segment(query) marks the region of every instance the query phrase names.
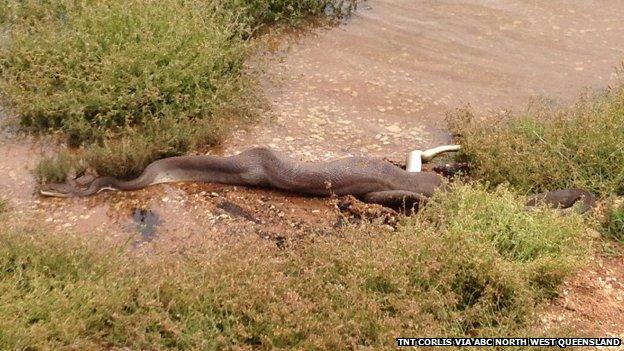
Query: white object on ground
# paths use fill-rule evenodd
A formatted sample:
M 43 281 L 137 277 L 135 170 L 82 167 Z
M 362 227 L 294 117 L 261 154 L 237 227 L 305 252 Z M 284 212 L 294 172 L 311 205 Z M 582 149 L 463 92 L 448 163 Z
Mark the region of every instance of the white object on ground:
M 411 151 L 408 155 L 406 165 L 406 170 L 409 172 L 420 172 L 422 169 L 422 164 L 428 162 L 439 154 L 447 152 L 454 152 L 460 150 L 461 146 L 459 145 L 444 145 L 437 147 L 425 150 L 426 151 L 419 150 L 415 150 Z

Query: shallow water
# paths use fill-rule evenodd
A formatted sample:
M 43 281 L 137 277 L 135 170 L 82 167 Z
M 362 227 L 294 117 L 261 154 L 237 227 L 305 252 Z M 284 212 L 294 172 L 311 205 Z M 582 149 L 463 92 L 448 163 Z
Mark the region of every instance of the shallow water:
M 624 58 L 624 27 L 620 22 L 624 17 L 624 1 L 504 0 L 421 1 L 409 0 L 371 0 L 360 5 L 356 14 L 345 26 L 329 29 L 320 29 L 290 45 L 269 68 L 271 79 L 266 85 L 276 117 L 246 132 L 240 132 L 226 144 L 228 151 L 245 149 L 250 144 L 267 144 L 308 160 L 323 159 L 352 154 L 369 154 L 402 160 L 410 149 L 434 146 L 449 141 L 445 120 L 445 114 L 468 104 L 483 113 L 509 107 L 521 110 L 532 96 L 548 97 L 564 103 L 572 101 L 585 88 L 604 88 L 615 80 L 614 71 Z
M 132 217 L 135 225 L 135 229 L 138 230 L 141 236 L 141 241 L 145 242 L 149 242 L 156 236 L 157 232 L 157 227 L 163 223 L 160 218 L 157 212 L 150 209 L 136 208 L 133 211 Z

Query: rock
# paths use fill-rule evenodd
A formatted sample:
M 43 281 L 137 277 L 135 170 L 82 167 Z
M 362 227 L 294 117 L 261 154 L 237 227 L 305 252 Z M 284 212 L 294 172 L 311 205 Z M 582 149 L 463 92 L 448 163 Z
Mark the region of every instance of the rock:
M 599 239 L 601 236 L 600 232 L 599 232 L 596 230 L 591 228 L 587 228 L 586 231 L 587 236 L 593 239 Z
M 576 311 L 578 310 L 578 306 L 574 302 L 570 301 L 567 301 L 564 306 L 565 309 L 568 310 L 572 311 Z
M 397 125 L 392 125 L 385 128 L 390 132 L 395 133 L 399 133 L 403 130 Z

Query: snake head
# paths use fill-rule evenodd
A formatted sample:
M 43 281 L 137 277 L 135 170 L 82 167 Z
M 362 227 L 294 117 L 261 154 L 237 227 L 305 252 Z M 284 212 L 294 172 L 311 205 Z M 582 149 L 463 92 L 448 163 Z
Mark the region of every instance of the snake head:
M 39 189 L 39 194 L 43 196 L 56 197 L 70 197 L 74 196 L 74 192 L 75 188 L 69 184 L 63 183 L 48 183 L 42 185 Z
M 57 197 L 70 197 L 77 196 L 79 192 L 85 188 L 88 188 L 94 181 L 97 177 L 91 173 L 87 173 L 77 178 L 69 177 L 65 183 L 48 183 L 44 184 L 39 187 L 39 191 L 40 195 L 44 196 Z

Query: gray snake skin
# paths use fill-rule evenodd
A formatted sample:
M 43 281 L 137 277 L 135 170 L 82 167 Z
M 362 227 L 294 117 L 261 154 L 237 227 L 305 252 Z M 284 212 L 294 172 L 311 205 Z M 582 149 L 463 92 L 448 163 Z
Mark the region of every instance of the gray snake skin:
M 296 161 L 271 149 L 261 147 L 247 150 L 237 155 L 227 157 L 211 156 L 184 156 L 161 159 L 149 164 L 140 176 L 134 180 L 125 181 L 110 177 L 100 177 L 95 179 L 84 189 L 66 183 L 53 183 L 45 185 L 40 189 L 40 193 L 45 196 L 67 197 L 92 195 L 104 190 L 138 190 L 154 184 L 187 181 L 275 188 L 287 191 L 318 196 L 335 196 L 352 195 L 368 203 L 375 203 L 390 207 L 411 206 L 425 200 L 433 195 L 434 191 L 443 186 L 442 177 L 433 172 L 408 172 L 384 160 L 368 157 L 351 157 L 330 161 L 309 163 Z M 582 189 L 564 189 L 543 194 L 530 200 L 535 202 L 539 199 L 553 206 L 563 208 L 569 207 L 579 200 L 583 203 L 582 209 L 586 211 L 593 206 L 594 196 Z

